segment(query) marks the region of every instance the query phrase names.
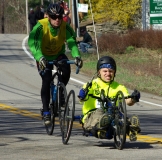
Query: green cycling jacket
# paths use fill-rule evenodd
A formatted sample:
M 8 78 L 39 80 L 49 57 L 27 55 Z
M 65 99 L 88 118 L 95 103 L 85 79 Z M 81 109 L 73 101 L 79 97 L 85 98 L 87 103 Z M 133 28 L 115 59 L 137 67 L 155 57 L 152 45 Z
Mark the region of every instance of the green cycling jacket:
M 40 60 L 40 58 L 44 56 L 47 60 L 52 60 L 57 59 L 58 56 L 65 53 L 65 42 L 67 42 L 68 46 L 68 47 L 71 51 L 72 57 L 80 57 L 80 53 L 77 46 L 76 40 L 76 36 L 74 30 L 65 22 L 63 20 L 59 28 L 53 28 L 48 20 L 48 18 L 44 18 L 44 19 L 38 21 L 38 22 L 34 27 L 32 31 L 31 31 L 29 35 L 28 44 L 34 58 L 38 61 Z

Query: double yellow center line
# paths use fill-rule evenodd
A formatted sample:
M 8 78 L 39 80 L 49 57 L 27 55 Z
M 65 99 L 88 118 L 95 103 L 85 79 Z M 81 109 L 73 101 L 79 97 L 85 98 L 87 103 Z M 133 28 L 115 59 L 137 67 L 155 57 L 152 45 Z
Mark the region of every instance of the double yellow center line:
M 25 110 L 20 109 L 10 106 L 4 104 L 0 104 L 0 110 L 3 110 L 11 112 L 15 114 L 18 114 L 24 116 L 29 117 L 40 120 L 42 119 L 41 115 L 36 113 Z M 138 137 L 138 141 L 145 142 L 151 144 L 160 144 L 161 146 L 162 142 L 162 138 L 156 138 L 151 136 L 143 135 L 139 134 Z M 81 129 L 81 125 L 79 125 L 79 123 L 74 121 L 74 127 L 80 129 Z M 56 119 L 56 123 L 58 124 L 58 119 Z
M 0 104 L 0 108 L 1 110 L 5 110 L 11 112 L 15 114 L 17 114 L 29 117 L 41 120 L 41 115 L 36 113 L 25 110 L 20 109 L 10 106 L 4 104 Z

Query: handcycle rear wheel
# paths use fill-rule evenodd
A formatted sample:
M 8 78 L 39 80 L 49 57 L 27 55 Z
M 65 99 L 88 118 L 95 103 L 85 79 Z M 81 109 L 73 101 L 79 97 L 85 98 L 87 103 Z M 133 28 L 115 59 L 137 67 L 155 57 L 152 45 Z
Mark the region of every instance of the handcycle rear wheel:
M 115 113 L 115 120 L 114 135 L 114 139 L 115 147 L 120 150 L 124 149 L 123 148 L 123 146 L 126 140 L 126 119 L 127 115 L 125 99 L 123 93 L 124 92 L 119 91 L 116 96 L 115 103 L 116 108 L 117 106 Z
M 61 124 L 62 140 L 63 144 L 67 144 L 68 141 L 70 137 L 73 124 L 75 109 L 75 94 L 74 90 L 71 90 L 68 95 L 67 98 L 66 103 L 66 107 L 64 112 L 64 116 Z

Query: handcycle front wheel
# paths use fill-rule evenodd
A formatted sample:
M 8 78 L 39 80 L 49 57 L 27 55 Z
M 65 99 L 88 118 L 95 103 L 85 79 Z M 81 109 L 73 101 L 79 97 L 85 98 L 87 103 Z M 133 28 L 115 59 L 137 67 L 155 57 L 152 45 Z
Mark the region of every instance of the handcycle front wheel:
M 125 99 L 123 93 L 124 92 L 119 91 L 116 96 L 115 103 L 116 108 L 115 115 L 115 120 L 114 135 L 114 139 L 115 147 L 120 150 L 124 149 L 123 148 L 123 146 L 126 140 L 126 119 L 127 115 Z
M 66 107 L 64 112 L 64 116 L 61 122 L 61 128 L 62 136 L 62 140 L 63 144 L 67 144 L 68 141 L 70 137 L 73 124 L 75 109 L 75 94 L 74 90 L 71 90 L 68 95 L 67 98 L 66 103 Z

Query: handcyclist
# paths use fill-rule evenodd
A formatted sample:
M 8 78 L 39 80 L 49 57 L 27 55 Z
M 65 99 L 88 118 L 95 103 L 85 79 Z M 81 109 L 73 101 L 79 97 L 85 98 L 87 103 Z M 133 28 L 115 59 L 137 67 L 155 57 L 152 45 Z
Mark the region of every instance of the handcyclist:
M 102 108 L 100 108 L 100 103 L 97 99 L 90 96 L 88 95 L 93 95 L 99 97 L 100 97 L 101 89 L 104 89 L 106 95 L 111 98 L 115 97 L 115 96 L 119 90 L 123 92 L 124 96 L 128 96 L 129 95 L 128 91 L 125 86 L 124 86 L 120 84 L 114 80 L 116 72 L 117 69 L 115 60 L 112 57 L 108 56 L 103 56 L 98 60 L 97 65 L 97 78 L 92 80 L 87 87 L 87 83 L 83 85 L 83 87 L 80 91 L 78 96 L 81 102 L 84 102 L 82 110 L 84 116 L 82 120 L 84 129 L 87 131 L 89 131 L 99 138 L 106 138 L 106 131 L 102 130 L 96 132 L 96 130 L 107 126 L 110 124 L 110 115 L 104 112 Z M 136 135 L 140 130 L 139 124 L 140 126 L 139 120 L 137 115 L 133 115 L 130 119 L 127 119 L 127 134 L 128 134 L 131 141 L 133 141 L 137 139 Z M 140 96 L 140 92 L 136 90 L 132 93 L 133 98 L 125 99 L 127 105 L 131 106 L 135 104 L 137 102 L 139 102 Z
M 43 106 L 43 113 L 44 121 L 46 125 L 50 124 L 50 122 L 51 116 L 49 111 L 50 93 L 50 84 L 52 73 L 53 65 L 47 63 L 47 61 L 54 60 L 68 59 L 66 55 L 65 54 L 65 41 L 66 41 L 73 57 L 75 58 L 76 65 L 80 68 L 81 68 L 83 64 L 77 45 L 76 40 L 76 36 L 73 29 L 65 22 L 63 20 L 64 9 L 58 4 L 53 3 L 55 4 L 50 4 L 47 9 L 48 18 L 44 18 L 44 19 L 38 21 L 38 22 L 30 33 L 29 35 L 28 44 L 31 51 L 36 61 L 38 70 L 42 79 L 41 96 L 41 98 Z M 71 71 L 70 66 L 69 64 L 64 64 L 61 69 L 62 71 L 62 81 L 66 86 L 69 80 Z M 62 97 L 62 105 L 64 105 L 65 101 Z M 44 69 L 49 69 L 47 70 L 42 75 L 42 71 L 46 70 Z

